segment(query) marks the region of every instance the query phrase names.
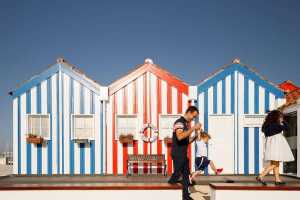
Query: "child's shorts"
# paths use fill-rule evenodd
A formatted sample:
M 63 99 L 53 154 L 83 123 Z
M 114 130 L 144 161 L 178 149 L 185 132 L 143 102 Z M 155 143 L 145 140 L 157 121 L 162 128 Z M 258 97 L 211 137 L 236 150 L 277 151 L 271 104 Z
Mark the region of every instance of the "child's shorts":
M 203 156 L 204 157 L 196 157 L 195 159 L 195 163 L 196 171 L 202 171 L 206 168 L 207 168 L 210 163 L 210 161 L 207 157 Z

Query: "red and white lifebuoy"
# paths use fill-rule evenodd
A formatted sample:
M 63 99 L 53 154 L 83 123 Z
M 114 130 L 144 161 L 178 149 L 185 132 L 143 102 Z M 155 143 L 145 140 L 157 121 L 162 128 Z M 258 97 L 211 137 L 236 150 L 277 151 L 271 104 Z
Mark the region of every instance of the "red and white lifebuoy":
M 158 136 L 159 136 L 159 132 L 157 128 L 153 125 L 149 123 L 146 124 L 145 123 L 140 131 L 140 135 L 141 139 L 145 142 L 149 142 L 151 143 L 157 140 Z M 150 131 L 151 129 L 153 133 L 151 137 L 147 136 L 145 136 L 144 131 L 145 133 L 145 129 L 146 131 L 149 127 Z

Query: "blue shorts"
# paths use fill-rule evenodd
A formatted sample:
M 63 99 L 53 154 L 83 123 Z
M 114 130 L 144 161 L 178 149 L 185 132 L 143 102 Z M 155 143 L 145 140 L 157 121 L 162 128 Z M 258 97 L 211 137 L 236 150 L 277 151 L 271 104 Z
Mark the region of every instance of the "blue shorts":
M 210 159 L 209 161 L 208 158 L 204 156 L 202 157 L 196 157 L 195 160 L 195 165 L 196 171 L 202 171 L 207 168 L 210 163 Z

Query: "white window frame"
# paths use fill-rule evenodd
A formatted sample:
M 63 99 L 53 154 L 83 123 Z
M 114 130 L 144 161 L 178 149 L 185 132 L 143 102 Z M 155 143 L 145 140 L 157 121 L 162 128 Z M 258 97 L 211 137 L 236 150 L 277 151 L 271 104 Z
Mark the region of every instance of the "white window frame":
M 242 117 L 243 123 L 243 125 L 246 127 L 258 127 L 262 126 L 263 123 L 266 116 L 266 114 L 244 114 L 243 119 Z
M 115 120 L 116 127 L 115 132 L 115 136 L 116 140 L 118 140 L 120 135 L 122 134 L 120 132 L 119 134 L 118 122 L 118 118 L 127 118 L 125 117 L 130 118 L 135 118 L 136 120 L 136 128 L 133 134 L 134 138 L 138 138 L 139 128 L 139 116 L 136 114 L 117 114 Z
M 41 116 L 47 116 L 48 123 L 49 125 L 48 129 L 48 133 L 46 137 L 42 137 L 42 135 L 40 134 L 36 136 L 40 136 L 45 140 L 49 140 L 50 138 L 50 125 L 51 127 L 50 120 L 50 114 L 48 113 L 44 114 L 26 114 L 26 126 L 27 124 L 26 131 L 27 135 L 31 134 L 33 133 L 29 133 L 33 131 L 29 131 L 29 117 L 33 116 L 37 116 L 40 117 L 40 125 L 39 132 L 41 133 L 42 128 L 41 125 L 42 124 L 41 121 Z M 31 127 L 32 129 L 32 124 Z
M 180 114 L 159 114 L 159 138 L 162 139 L 166 137 L 167 136 L 172 137 L 173 129 L 173 125 L 172 123 L 172 127 L 170 131 L 169 135 L 161 134 L 163 132 L 162 125 L 161 126 L 162 122 L 161 119 L 165 117 L 174 117 L 175 121 L 174 119 L 174 123 L 176 120 L 177 119 L 183 115 Z
M 95 114 L 71 114 L 71 122 L 72 138 L 74 140 L 86 140 L 90 141 L 91 140 L 95 140 L 95 127 L 96 129 L 95 122 Z M 92 116 L 93 118 L 93 130 L 91 135 L 93 136 L 86 138 L 79 138 L 75 136 L 75 124 L 74 120 L 76 116 Z

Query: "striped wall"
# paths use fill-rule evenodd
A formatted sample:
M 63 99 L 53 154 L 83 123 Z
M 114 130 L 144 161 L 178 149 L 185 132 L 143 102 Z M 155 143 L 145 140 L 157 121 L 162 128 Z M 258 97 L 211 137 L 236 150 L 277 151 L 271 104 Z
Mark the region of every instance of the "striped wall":
M 216 130 L 215 126 L 223 126 L 221 119 L 226 116 L 233 119 L 232 122 L 232 129 L 226 129 L 220 133 L 212 132 L 212 145 L 209 145 L 209 154 L 214 155 L 213 159 L 218 163 L 218 160 L 227 159 L 233 160 L 231 165 L 225 166 L 227 169 L 226 173 L 245 174 L 257 174 L 262 169 L 263 163 L 263 145 L 264 139 L 261 130 L 261 124 L 255 124 L 248 126 L 245 122 L 245 115 L 264 115 L 266 111 L 274 109 L 281 104 L 282 99 L 277 96 L 254 80 L 249 76 L 239 71 L 235 70 L 227 74 L 221 78 L 217 79 L 204 87 L 198 85 L 198 94 L 196 102 L 199 108 L 200 113 L 199 118 L 199 122 L 203 124 L 205 130 L 209 132 Z M 233 144 L 233 146 L 224 146 L 224 147 L 232 150 L 226 156 L 220 149 L 216 152 L 214 148 L 227 143 L 229 145 Z M 226 134 L 226 137 L 222 137 L 224 141 L 214 141 L 214 134 Z M 215 120 L 217 116 L 221 120 L 219 121 Z M 213 120 L 214 124 L 208 123 Z M 221 162 L 218 166 L 223 167 Z M 220 138 L 219 136 L 215 135 L 215 138 Z M 231 140 L 235 141 L 232 144 Z
M 183 93 L 180 89 L 172 85 L 166 80 L 162 79 L 150 72 L 147 72 L 127 84 L 122 88 L 114 93 L 109 98 L 109 102 L 107 106 L 107 174 L 126 174 L 126 162 L 128 154 L 165 154 L 167 159 L 168 171 L 170 174 L 172 170 L 172 161 L 170 155 L 170 146 L 165 144 L 162 138 L 152 143 L 144 143 L 138 136 L 133 144 L 120 144 L 116 135 L 116 125 L 115 123 L 117 114 L 137 114 L 139 119 L 139 127 L 142 128 L 144 123 L 150 123 L 154 125 L 158 128 L 159 122 L 158 122 L 160 114 L 182 114 L 187 107 L 188 98 L 187 94 Z M 136 166 L 133 173 L 150 173 L 149 166 L 146 165 L 142 166 Z M 156 173 L 156 168 L 151 170 Z M 150 131 L 145 134 L 152 134 Z
M 106 104 L 100 100 L 98 95 L 67 74 L 59 71 L 36 85 L 32 87 L 25 92 L 14 98 L 13 103 L 13 107 L 14 157 L 14 174 L 25 175 L 82 174 L 103 174 L 105 170 L 105 158 L 104 154 L 105 144 L 104 124 L 106 119 L 104 113 Z M 27 118 L 27 114 L 50 114 L 50 136 L 46 143 L 35 145 L 26 142 Z M 76 144 L 72 139 L 72 122 L 71 118 L 72 114 L 94 114 L 96 122 L 95 133 L 95 139 L 88 144 Z

